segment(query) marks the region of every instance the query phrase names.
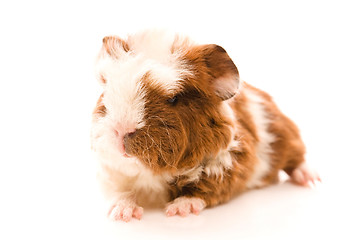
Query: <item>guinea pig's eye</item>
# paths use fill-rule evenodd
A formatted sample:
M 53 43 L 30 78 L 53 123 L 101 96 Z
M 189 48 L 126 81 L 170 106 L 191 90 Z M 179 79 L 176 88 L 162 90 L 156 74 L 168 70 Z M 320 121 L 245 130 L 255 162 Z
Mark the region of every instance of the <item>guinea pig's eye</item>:
M 168 102 L 169 103 L 173 105 L 175 105 L 178 101 L 178 96 L 174 96 L 174 97 L 167 100 Z

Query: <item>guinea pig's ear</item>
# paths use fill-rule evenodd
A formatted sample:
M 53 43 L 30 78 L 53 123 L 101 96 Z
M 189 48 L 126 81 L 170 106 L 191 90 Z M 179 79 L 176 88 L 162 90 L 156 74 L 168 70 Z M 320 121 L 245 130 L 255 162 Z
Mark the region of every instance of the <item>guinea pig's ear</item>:
M 204 60 L 209 73 L 212 77 L 211 83 L 214 88 L 216 95 L 223 100 L 227 100 L 235 95 L 237 91 L 239 83 L 239 74 L 237 68 L 227 53 L 223 48 L 215 44 L 204 45 L 203 52 Z
M 117 59 L 118 58 L 123 54 L 121 53 L 127 52 L 129 51 L 129 47 L 127 43 L 127 42 L 116 36 L 107 36 L 103 38 L 103 49 L 112 57 Z

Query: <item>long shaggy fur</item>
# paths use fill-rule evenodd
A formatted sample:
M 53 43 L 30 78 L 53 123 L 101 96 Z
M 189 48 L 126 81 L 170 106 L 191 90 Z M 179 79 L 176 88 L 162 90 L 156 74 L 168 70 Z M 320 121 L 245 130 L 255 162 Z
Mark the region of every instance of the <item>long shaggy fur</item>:
M 216 44 L 199 45 L 187 38 L 158 31 L 147 31 L 129 37 L 124 40 L 115 36 L 105 37 L 97 62 L 97 75 L 104 90 L 97 103 L 93 113 L 92 146 L 100 161 L 99 178 L 105 194 L 113 206 L 126 199 L 136 206 L 164 206 L 168 206 L 167 214 L 180 214 L 184 211 L 177 208 L 177 204 L 184 203 L 184 199 L 190 199 L 187 211 L 198 212 L 205 207 L 210 207 L 227 201 L 250 188 L 261 187 L 277 182 L 279 170 L 284 170 L 290 175 L 304 160 L 305 149 L 296 126 L 292 121 L 282 114 L 268 94 L 240 81 L 237 68 L 224 49 Z M 133 209 L 139 218 L 139 207 Z M 122 216 L 119 206 L 116 211 Z

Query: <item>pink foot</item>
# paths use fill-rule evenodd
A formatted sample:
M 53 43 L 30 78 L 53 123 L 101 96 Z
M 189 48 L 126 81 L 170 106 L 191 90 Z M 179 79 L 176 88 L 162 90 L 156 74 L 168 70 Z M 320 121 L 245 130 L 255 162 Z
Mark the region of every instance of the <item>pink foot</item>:
M 306 186 L 310 186 L 315 185 L 317 181 L 321 183 L 321 179 L 317 172 L 316 172 L 310 168 L 308 166 L 306 163 L 302 163 L 298 168 L 294 169 L 290 176 L 292 181 L 297 184 L 299 185 Z
M 133 201 L 125 199 L 124 200 L 120 200 L 113 205 L 110 209 L 108 215 L 112 220 L 129 222 L 132 218 L 133 217 L 139 220 L 140 220 L 143 214 L 143 208 L 136 205 Z
M 202 199 L 195 197 L 180 197 L 178 198 L 177 198 L 173 201 L 167 204 L 166 209 L 166 214 L 168 217 L 171 216 L 179 215 L 183 217 L 187 216 L 191 213 L 198 215 L 202 209 L 203 210 L 205 208 L 206 204 Z

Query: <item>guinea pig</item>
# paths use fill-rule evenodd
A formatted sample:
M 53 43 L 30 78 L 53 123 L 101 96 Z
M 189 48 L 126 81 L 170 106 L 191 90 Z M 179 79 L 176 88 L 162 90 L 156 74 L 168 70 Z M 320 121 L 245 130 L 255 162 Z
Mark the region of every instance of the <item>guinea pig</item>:
M 104 37 L 102 47 L 96 61 L 96 74 L 103 90 L 93 113 L 91 136 L 92 148 L 99 160 L 98 179 L 105 196 L 110 205 L 108 216 L 112 219 L 129 222 L 132 218 L 141 219 L 144 208 L 155 207 L 163 207 L 167 216 L 197 214 L 207 207 L 212 207 L 226 202 L 246 190 L 262 187 L 279 182 L 279 170 L 285 171 L 293 182 L 305 186 L 320 180 L 319 176 L 305 164 L 305 147 L 295 124 L 280 111 L 268 94 L 240 80 L 237 67 L 223 48 L 214 44 L 198 44 L 186 37 L 176 34 L 153 30 L 130 35 L 124 39 L 114 36 Z

